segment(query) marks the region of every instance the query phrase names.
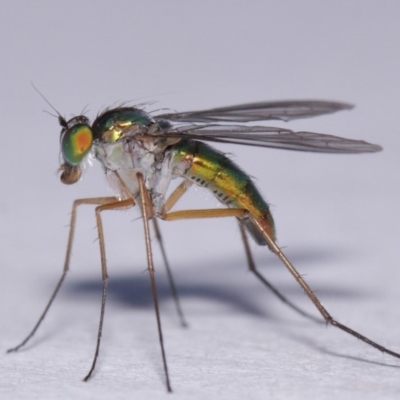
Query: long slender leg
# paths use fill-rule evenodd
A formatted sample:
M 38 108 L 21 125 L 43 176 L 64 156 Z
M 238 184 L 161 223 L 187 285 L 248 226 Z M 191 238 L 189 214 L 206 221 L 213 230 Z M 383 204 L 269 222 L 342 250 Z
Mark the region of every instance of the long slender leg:
M 212 218 L 235 217 L 246 217 L 250 214 L 247 210 L 236 208 L 228 208 L 224 209 L 207 209 L 185 210 L 181 210 L 167 213 L 160 216 L 163 220 L 172 221 L 184 219 L 205 219 Z
M 278 257 L 303 289 L 325 320 L 327 324 L 330 324 L 342 330 L 359 339 L 382 352 L 389 354 L 400 359 L 400 354 L 393 351 L 382 346 L 357 332 L 333 319 L 331 316 L 305 281 L 295 268 L 287 258 L 279 247 L 266 232 L 262 230 L 260 225 L 254 217 L 251 217 L 252 221 L 256 224 L 267 241 L 271 249 Z
M 318 323 L 322 323 L 324 321 L 304 311 L 298 307 L 289 300 L 276 289 L 257 269 L 251 252 L 247 236 L 245 230 L 243 226 L 239 220 L 239 226 L 244 246 L 249 269 L 253 274 L 285 304 L 301 315 Z
M 154 266 L 152 254 L 150 233 L 148 219 L 153 216 L 153 211 L 152 202 L 144 183 L 144 177 L 138 172 L 137 177 L 139 184 L 140 193 L 144 227 L 147 255 L 148 267 L 150 278 L 155 311 L 161 351 L 166 381 L 167 391 L 172 393 L 169 376 L 165 350 L 164 345 L 158 300 L 157 289 L 155 279 Z
M 156 218 L 152 218 L 153 222 L 156 238 L 159 244 L 166 269 L 169 282 L 176 307 L 179 318 L 182 326 L 187 327 L 188 325 L 184 316 L 180 302 L 178 292 L 174 280 L 171 268 L 169 263 L 167 257 L 160 229 Z M 168 212 L 177 202 L 190 187 L 192 184 L 192 182 L 188 180 L 184 180 L 173 192 L 164 203 L 164 212 Z
M 186 192 L 192 185 L 193 184 L 192 182 L 188 180 L 184 180 L 171 194 L 165 202 L 164 205 L 164 212 L 167 213 L 177 202 Z
M 183 327 L 187 327 L 188 325 L 184 316 L 181 306 L 179 298 L 178 293 L 174 280 L 172 272 L 167 257 L 163 241 L 156 217 L 152 219 L 157 240 L 159 244 L 164 262 L 166 269 L 169 282 L 176 307 L 180 322 Z
M 264 285 L 268 288 L 283 302 L 300 314 L 318 323 L 322 323 L 323 321 L 302 310 L 298 307 L 292 303 L 284 296 L 273 286 L 266 279 L 257 269 L 254 262 L 250 249 L 247 237 L 243 226 L 239 220 L 239 225 L 244 246 L 249 269 Z M 192 181 L 186 180 L 179 185 L 166 201 L 164 207 L 164 212 L 166 213 L 172 208 L 188 189 L 192 185 Z M 179 307 L 178 303 L 176 307 Z M 170 285 L 173 287 L 173 284 Z M 168 266 L 167 269 L 168 272 Z
M 102 197 L 98 198 L 92 198 L 78 199 L 74 201 L 71 214 L 70 227 L 67 247 L 65 260 L 62 274 L 45 308 L 31 332 L 28 335 L 17 347 L 11 348 L 7 350 L 8 353 L 17 351 L 27 343 L 33 336 L 41 324 L 45 317 L 59 291 L 63 283 L 69 269 L 70 258 L 72 249 L 74 235 L 76 222 L 77 212 L 77 207 L 81 205 L 96 205 L 105 204 L 117 201 L 117 198 L 113 197 Z
M 95 353 L 93 360 L 92 365 L 88 373 L 83 380 L 86 382 L 91 376 L 95 368 L 98 357 L 102 333 L 106 300 L 108 282 L 108 278 L 106 261 L 105 246 L 103 224 L 102 225 L 101 212 L 106 210 L 110 210 L 123 209 L 131 207 L 136 203 L 131 199 L 119 201 L 101 205 L 95 208 L 96 220 L 98 231 L 101 259 L 102 276 L 103 284 L 102 297 L 100 318 Z
M 332 317 L 324 307 L 305 281 L 290 262 L 279 247 L 268 234 L 263 229 L 255 217 L 252 216 L 247 210 L 235 209 L 217 209 L 195 210 L 188 210 L 172 212 L 162 216 L 163 219 L 168 220 L 173 220 L 199 218 L 213 218 L 234 216 L 237 217 L 249 217 L 258 228 L 267 241 L 272 252 L 274 252 L 303 289 L 323 317 L 327 324 L 330 324 L 342 330 L 384 353 L 389 354 L 397 358 L 400 358 L 400 354 L 388 349 L 364 336 L 350 328 L 340 323 L 334 319 Z
M 187 326 L 182 310 L 180 303 L 178 294 L 171 269 L 167 258 L 166 253 L 161 234 L 156 218 L 152 218 L 157 241 L 158 241 L 160 247 L 170 286 L 180 321 L 182 326 L 185 327 Z M 173 206 L 192 184 L 189 180 L 184 180 L 172 193 L 164 204 L 164 208 L 167 211 Z M 131 193 L 124 182 L 119 175 L 117 171 L 114 171 L 114 177 L 119 183 L 120 188 L 122 188 L 126 196 L 129 198 L 131 197 Z
M 228 209 L 215 209 L 193 210 L 188 210 L 172 212 L 164 214 L 162 218 L 169 221 L 181 219 L 200 218 L 230 217 L 234 216 L 239 217 L 244 217 L 248 215 L 247 210 L 230 208 Z M 247 237 L 245 236 L 244 229 L 239 222 L 249 268 L 262 283 L 267 287 L 279 298 L 290 307 L 302 315 L 316 322 L 320 323 L 322 321 L 307 313 L 296 306 L 289 301 L 262 276 L 256 268 L 250 252 L 250 248 L 248 244 Z

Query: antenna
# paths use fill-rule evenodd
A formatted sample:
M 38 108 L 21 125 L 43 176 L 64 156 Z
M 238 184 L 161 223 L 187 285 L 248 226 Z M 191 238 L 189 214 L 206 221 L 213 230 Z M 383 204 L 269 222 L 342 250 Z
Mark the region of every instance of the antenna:
M 58 118 L 60 125 L 65 128 L 67 127 L 67 121 L 50 102 L 40 91 L 33 83 L 34 82 L 30 82 L 33 88 L 43 99 L 52 109 L 56 112 L 57 116 L 54 115 L 45 110 L 45 112 L 53 116 Z

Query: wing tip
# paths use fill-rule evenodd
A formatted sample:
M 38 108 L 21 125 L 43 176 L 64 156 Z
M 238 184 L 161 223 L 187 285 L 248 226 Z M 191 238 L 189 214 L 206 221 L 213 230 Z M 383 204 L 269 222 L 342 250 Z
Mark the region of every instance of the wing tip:
M 383 151 L 383 147 L 379 145 L 375 144 L 372 144 L 368 143 L 370 149 L 369 152 L 378 152 Z

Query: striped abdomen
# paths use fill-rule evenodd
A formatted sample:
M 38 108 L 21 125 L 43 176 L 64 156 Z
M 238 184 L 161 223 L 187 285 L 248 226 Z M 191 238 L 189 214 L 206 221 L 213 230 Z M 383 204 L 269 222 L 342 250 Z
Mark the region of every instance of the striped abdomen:
M 259 192 L 250 177 L 237 166 L 234 162 L 221 152 L 202 142 L 191 140 L 184 140 L 171 147 L 172 157 L 172 167 L 175 174 L 184 176 L 198 185 L 206 188 L 212 192 L 218 200 L 230 208 L 238 208 L 245 209 L 256 218 L 265 231 L 275 240 L 275 235 L 274 222 L 271 214 L 268 205 Z M 248 219 L 242 219 L 242 222 L 259 245 L 266 245 L 267 243 L 265 239 L 252 222 Z

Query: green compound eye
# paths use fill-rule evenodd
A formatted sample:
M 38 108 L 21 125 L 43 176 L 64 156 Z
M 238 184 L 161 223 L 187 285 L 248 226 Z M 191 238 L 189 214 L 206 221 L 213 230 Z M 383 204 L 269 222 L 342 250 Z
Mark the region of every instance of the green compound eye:
M 70 128 L 71 129 L 66 130 L 61 139 L 61 149 L 63 157 L 66 163 L 72 166 L 76 166 L 80 164 L 85 156 L 87 155 L 90 150 L 92 146 L 93 140 L 93 134 L 91 128 L 86 124 L 77 124 Z

